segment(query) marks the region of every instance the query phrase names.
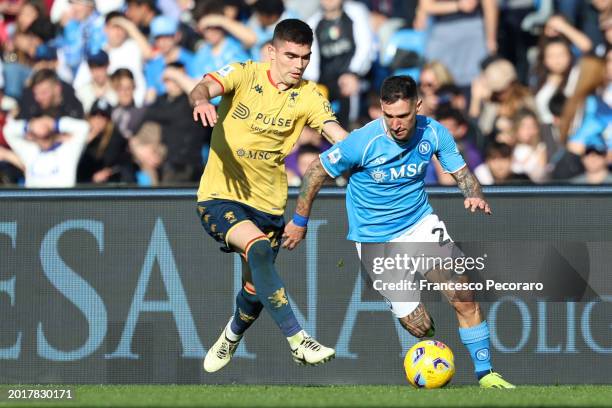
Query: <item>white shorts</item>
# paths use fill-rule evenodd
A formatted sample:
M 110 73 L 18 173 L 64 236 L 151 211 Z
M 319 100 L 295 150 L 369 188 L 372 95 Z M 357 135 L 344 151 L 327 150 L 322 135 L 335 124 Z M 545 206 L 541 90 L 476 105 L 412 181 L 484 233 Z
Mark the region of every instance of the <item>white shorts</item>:
M 444 222 L 439 219 L 434 213 L 426 216 L 415 225 L 396 238 L 388 242 L 403 242 L 407 243 L 412 242 L 416 243 L 433 242 L 453 242 L 446 229 Z M 383 295 L 386 301 L 395 317 L 400 318 L 407 316 L 416 309 L 420 302 L 404 302 L 392 301 Z M 361 260 L 361 243 L 356 242 L 356 246 L 359 257 Z

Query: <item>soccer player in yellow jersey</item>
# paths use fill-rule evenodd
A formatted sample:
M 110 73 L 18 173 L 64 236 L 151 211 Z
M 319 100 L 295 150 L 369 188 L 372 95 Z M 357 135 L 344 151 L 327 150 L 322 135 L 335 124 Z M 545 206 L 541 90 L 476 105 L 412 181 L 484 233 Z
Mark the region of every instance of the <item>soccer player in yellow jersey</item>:
M 190 94 L 194 105 L 193 119 L 207 126 L 214 126 L 208 162 L 202 176 L 198 194 L 198 212 L 206 232 L 223 245 L 223 251 L 240 253 L 243 257 L 243 287 L 236 297 L 235 312 L 215 344 L 211 348 L 204 359 L 204 370 L 213 373 L 228 364 L 243 334 L 265 308 L 288 340 L 294 360 L 299 364 L 316 365 L 331 360 L 335 354 L 334 349 L 323 346 L 301 328 L 294 315 L 283 283 L 274 266 L 285 225 L 283 215 L 287 198 L 287 184 L 284 161 L 305 126 L 309 126 L 319 131 L 333 143 L 342 139 L 348 134 L 337 122 L 329 103 L 317 89 L 315 84 L 301 79 L 310 59 L 313 34 L 309 26 L 300 20 L 288 19 L 277 24 L 269 50 L 271 59 L 269 63 L 248 62 L 231 64 L 206 75 Z M 223 96 L 217 111 L 209 100 L 220 95 Z M 295 214 L 294 223 L 305 226 L 308 220 Z

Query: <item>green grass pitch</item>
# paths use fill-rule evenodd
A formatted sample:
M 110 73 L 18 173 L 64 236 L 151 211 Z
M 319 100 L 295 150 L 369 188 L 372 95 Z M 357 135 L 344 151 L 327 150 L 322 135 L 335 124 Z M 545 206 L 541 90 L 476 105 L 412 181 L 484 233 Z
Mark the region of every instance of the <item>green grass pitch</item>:
M 238 385 L 225 386 L 203 385 L 76 385 L 66 386 L 0 385 L 0 407 L 55 407 L 59 406 L 74 407 L 374 407 L 378 408 L 391 407 L 612 407 L 612 386 L 607 385 L 543 386 L 522 386 L 514 390 L 481 390 L 475 386 L 463 387 L 456 386 L 438 390 L 417 390 L 407 386 L 385 386 L 379 385 L 357 386 L 260 386 Z M 74 399 L 61 401 L 41 400 L 7 400 L 8 389 L 71 389 Z

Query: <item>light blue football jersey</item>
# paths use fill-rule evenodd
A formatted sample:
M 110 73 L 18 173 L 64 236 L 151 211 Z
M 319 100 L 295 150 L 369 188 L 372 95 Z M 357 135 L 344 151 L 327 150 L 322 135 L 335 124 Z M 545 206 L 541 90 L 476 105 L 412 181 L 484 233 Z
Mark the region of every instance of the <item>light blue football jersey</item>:
M 363 127 L 352 132 L 343 140 L 321 154 L 320 158 L 323 166 L 330 176 L 337 177 L 343 173 L 350 172 L 350 177 L 346 195 L 346 202 L 349 224 L 348 239 L 358 242 L 387 242 L 399 236 L 427 215 L 433 212 L 426 193 L 424 179 L 427 167 L 435 154 L 446 172 L 453 173 L 466 165 L 452 136 L 447 129 L 438 122 L 428 117 L 417 115 L 416 128 L 411 138 L 401 145 L 386 133 L 383 119 L 374 120 Z

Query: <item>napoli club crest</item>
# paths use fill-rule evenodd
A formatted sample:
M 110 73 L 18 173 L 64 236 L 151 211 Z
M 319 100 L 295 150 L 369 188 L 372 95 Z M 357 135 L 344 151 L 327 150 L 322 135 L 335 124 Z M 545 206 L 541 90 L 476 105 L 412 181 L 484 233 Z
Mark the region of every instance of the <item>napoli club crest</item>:
M 431 144 L 427 141 L 423 140 L 425 141 L 421 141 L 418 146 L 418 152 L 422 155 L 428 155 L 431 151 Z

